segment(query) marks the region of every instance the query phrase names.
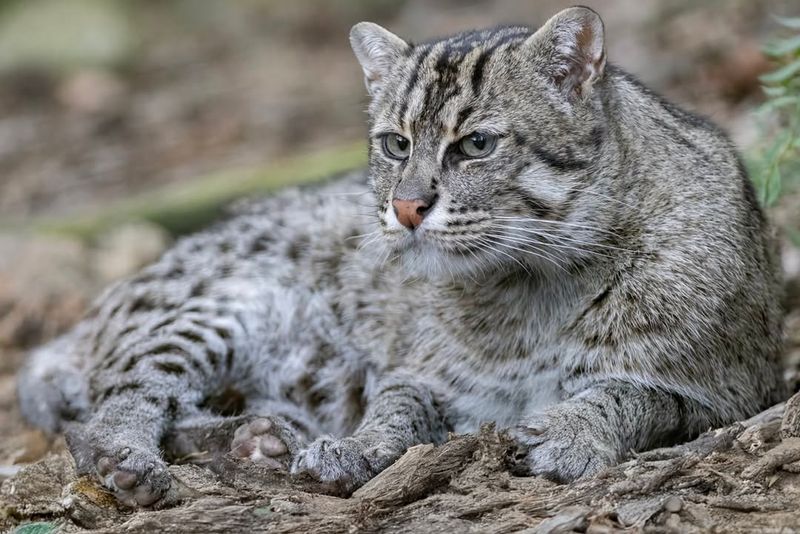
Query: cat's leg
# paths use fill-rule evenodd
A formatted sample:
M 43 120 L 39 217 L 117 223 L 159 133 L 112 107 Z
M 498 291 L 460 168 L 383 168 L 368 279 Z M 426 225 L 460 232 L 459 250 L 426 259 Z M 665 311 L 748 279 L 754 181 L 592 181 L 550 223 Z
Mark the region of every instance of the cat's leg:
M 226 380 L 233 380 L 243 356 L 247 354 L 248 332 L 254 325 L 244 323 L 245 317 L 258 317 L 252 302 L 241 300 L 226 306 L 211 299 L 189 298 L 174 306 L 163 302 L 163 289 L 126 286 L 108 298 L 96 322 L 104 331 L 97 335 L 93 346 L 87 351 L 94 356 L 90 371 L 90 394 L 94 410 L 92 416 L 84 423 L 71 425 L 66 432 L 67 442 L 80 473 L 95 474 L 122 502 L 132 505 L 150 505 L 163 496 L 171 483 L 160 449 L 162 439 L 176 421 L 196 414 L 202 401 Z
M 448 428 L 445 418 L 432 390 L 410 373 L 398 372 L 389 374 L 382 378 L 369 396 L 366 411 L 362 422 L 353 435 L 346 438 L 320 437 L 298 455 L 294 462 L 293 472 L 307 472 L 323 481 L 336 483 L 348 491 L 359 487 L 397 460 L 409 447 L 423 443 L 440 443 L 446 440 Z
M 559 482 L 568 482 L 594 474 L 604 467 L 617 464 L 632 451 L 646 449 L 688 438 L 708 424 L 699 403 L 669 392 L 618 382 L 610 382 L 594 386 L 569 399 L 539 413 L 530 415 L 510 431 L 519 446 L 513 459 L 514 469 L 518 474 L 540 475 Z

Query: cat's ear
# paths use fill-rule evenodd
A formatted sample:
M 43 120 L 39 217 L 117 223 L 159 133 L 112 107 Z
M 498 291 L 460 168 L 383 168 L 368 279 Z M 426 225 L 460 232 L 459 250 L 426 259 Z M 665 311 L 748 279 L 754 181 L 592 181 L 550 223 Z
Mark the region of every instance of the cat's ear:
M 369 92 L 373 97 L 379 93 L 386 81 L 390 68 L 402 56 L 409 46 L 404 40 L 380 26 L 369 22 L 361 22 L 352 27 L 350 34 L 350 42 L 356 57 L 360 63 L 364 72 L 366 86 Z
M 603 74 L 606 61 L 604 26 L 600 16 L 594 11 L 585 7 L 572 7 L 557 13 L 525 42 L 535 53 L 538 59 L 543 62 L 544 69 L 556 85 L 570 98 L 578 97 L 588 94 L 594 84 Z

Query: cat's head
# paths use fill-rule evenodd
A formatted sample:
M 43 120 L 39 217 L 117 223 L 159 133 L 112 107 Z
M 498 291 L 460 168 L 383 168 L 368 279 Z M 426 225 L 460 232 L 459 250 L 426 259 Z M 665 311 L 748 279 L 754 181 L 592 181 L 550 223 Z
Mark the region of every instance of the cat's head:
M 606 135 L 597 85 L 604 75 L 605 57 L 603 21 L 589 8 L 571 8 L 558 13 L 536 32 L 524 27 L 507 27 L 461 33 L 450 38 L 413 45 L 374 23 L 358 23 L 351 31 L 351 44 L 363 70 L 370 97 L 370 169 L 384 241 L 412 274 L 431 276 L 460 276 L 506 268 L 562 269 L 576 261 L 586 261 L 589 245 L 595 242 L 597 196 L 590 193 Z

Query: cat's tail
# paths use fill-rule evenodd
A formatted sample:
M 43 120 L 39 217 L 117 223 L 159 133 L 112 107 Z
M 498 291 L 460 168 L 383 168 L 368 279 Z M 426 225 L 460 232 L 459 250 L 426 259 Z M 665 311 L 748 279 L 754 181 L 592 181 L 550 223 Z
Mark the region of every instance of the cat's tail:
M 22 415 L 31 424 L 51 434 L 63 431 L 65 424 L 72 421 L 81 421 L 87 416 L 90 406 L 88 391 L 89 387 L 85 366 L 85 355 L 80 354 L 79 341 L 89 326 L 80 323 L 76 328 L 60 337 L 32 351 L 25 364 L 19 372 L 17 382 L 17 394 Z

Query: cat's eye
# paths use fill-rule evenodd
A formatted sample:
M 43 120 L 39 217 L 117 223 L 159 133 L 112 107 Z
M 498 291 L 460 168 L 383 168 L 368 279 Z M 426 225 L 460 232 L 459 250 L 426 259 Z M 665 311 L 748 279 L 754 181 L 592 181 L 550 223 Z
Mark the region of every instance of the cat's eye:
M 398 134 L 391 133 L 383 136 L 383 149 L 386 155 L 391 158 L 401 160 L 407 159 L 410 155 L 411 145 L 410 141 L 406 138 Z
M 458 146 L 461 153 L 465 156 L 471 158 L 480 158 L 489 155 L 494 149 L 497 142 L 497 136 L 495 135 L 478 132 L 473 132 L 459 141 Z

